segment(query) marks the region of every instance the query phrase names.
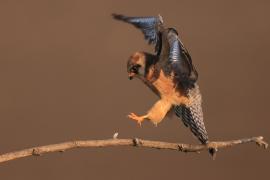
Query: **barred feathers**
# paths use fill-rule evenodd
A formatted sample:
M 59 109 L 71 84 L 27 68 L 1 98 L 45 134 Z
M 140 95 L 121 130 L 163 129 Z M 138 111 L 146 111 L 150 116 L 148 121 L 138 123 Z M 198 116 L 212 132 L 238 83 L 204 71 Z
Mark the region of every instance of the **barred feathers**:
M 198 85 L 195 84 L 195 88 L 189 89 L 187 95 L 189 99 L 190 99 L 192 103 L 189 106 L 185 105 L 179 105 L 175 106 L 175 111 L 176 115 L 182 119 L 185 126 L 189 127 L 193 134 L 199 139 L 202 144 L 206 144 L 208 141 L 208 137 L 206 129 L 203 121 L 203 117 L 202 106 L 201 107 L 202 100 Z

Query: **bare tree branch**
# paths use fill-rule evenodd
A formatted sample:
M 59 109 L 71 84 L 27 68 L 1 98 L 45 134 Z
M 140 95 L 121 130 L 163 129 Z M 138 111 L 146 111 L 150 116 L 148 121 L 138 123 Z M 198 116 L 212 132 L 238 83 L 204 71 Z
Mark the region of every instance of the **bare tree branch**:
M 145 140 L 136 138 L 132 139 L 117 139 L 117 133 L 113 135 L 113 139 L 99 140 L 82 140 L 65 142 L 61 143 L 42 146 L 34 147 L 18 151 L 8 153 L 0 155 L 0 163 L 13 160 L 20 158 L 31 156 L 39 156 L 43 154 L 55 152 L 63 152 L 69 149 L 78 148 L 104 147 L 113 146 L 126 146 L 141 147 L 159 149 L 164 149 L 175 150 L 183 152 L 199 152 L 205 150 L 224 148 L 246 143 L 253 142 L 262 147 L 267 148 L 268 144 L 264 141 L 262 136 L 256 137 L 247 138 L 236 140 L 227 141 L 211 142 L 206 145 L 195 145 L 179 143 L 172 143 L 166 142 Z

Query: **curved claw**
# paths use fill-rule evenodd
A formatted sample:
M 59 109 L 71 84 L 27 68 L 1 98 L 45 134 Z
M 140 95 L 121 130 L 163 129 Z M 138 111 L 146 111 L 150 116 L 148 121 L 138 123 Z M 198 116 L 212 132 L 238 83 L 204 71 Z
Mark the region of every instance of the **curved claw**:
M 144 116 L 138 116 L 134 113 L 130 113 L 128 116 L 128 118 L 132 119 L 133 120 L 137 121 L 137 122 L 140 126 L 141 128 L 142 122 L 145 118 Z

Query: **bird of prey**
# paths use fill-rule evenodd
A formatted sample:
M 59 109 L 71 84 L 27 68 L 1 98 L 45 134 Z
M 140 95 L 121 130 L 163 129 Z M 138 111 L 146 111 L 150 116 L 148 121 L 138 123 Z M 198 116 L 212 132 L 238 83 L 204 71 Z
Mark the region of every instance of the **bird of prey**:
M 163 19 L 160 15 L 147 17 L 129 17 L 118 14 L 112 14 L 113 18 L 130 24 L 141 30 L 148 43 L 155 46 L 155 54 L 144 52 L 136 52 L 129 57 L 127 64 L 127 68 L 129 79 L 133 79 L 135 77 L 141 80 L 160 98 L 145 115 L 139 116 L 134 113 L 129 114 L 128 117 L 136 121 L 140 124 L 145 120 L 149 120 L 156 125 L 161 122 L 170 110 L 174 110 L 177 117 L 181 118 L 185 126 L 189 127 L 192 132 L 202 144 L 208 144 L 208 135 L 203 121 L 202 102 L 201 94 L 197 82 L 198 74 L 192 62 L 191 56 L 179 38 L 178 33 L 174 28 L 167 28 L 164 24 Z

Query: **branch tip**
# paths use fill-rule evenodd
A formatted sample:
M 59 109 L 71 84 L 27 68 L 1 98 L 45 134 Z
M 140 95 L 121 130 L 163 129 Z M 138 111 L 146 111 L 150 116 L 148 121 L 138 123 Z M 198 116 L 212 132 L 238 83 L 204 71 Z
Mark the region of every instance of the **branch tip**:
M 262 136 L 258 137 L 258 138 L 254 140 L 257 145 L 264 148 L 265 149 L 269 148 L 268 147 L 268 143 L 265 141 L 264 141 Z

